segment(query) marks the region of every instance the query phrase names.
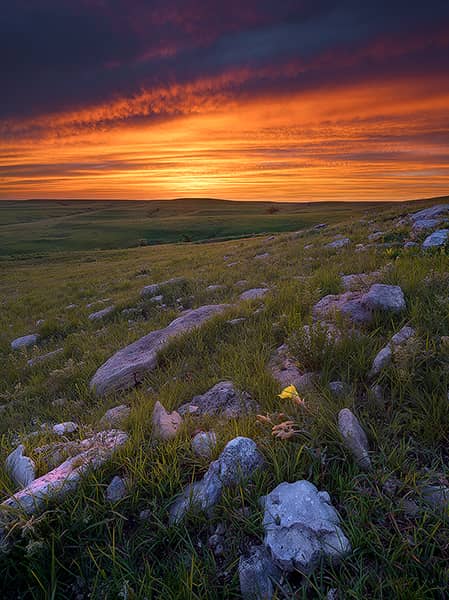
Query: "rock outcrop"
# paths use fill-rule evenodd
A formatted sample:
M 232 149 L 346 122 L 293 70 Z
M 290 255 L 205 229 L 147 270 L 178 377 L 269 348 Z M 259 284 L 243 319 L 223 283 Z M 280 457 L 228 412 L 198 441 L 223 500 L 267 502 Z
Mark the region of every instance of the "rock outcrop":
M 175 337 L 197 328 L 210 319 L 224 312 L 230 306 L 224 303 L 217 305 L 208 305 L 195 309 L 187 311 L 164 328 L 152 332 L 117 352 L 97 370 L 90 383 L 91 388 L 98 396 L 109 392 L 125 390 L 133 387 L 140 383 L 146 374 L 156 367 L 159 352 Z

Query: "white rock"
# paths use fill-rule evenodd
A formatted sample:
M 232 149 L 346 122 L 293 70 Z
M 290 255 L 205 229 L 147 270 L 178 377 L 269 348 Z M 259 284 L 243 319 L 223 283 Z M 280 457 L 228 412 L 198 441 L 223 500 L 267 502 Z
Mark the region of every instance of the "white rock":
M 72 422 L 62 422 L 64 423 L 55 424 L 53 427 L 53 432 L 56 434 L 61 436 L 73 433 L 78 430 L 78 426 L 76 423 Z
M 261 499 L 264 509 L 263 527 L 265 532 L 264 543 L 274 563 L 282 569 L 290 572 L 297 570 L 308 575 L 317 566 L 323 557 L 335 563 L 351 551 L 350 543 L 340 527 L 340 517 L 332 505 L 328 492 L 320 491 L 311 483 L 303 479 L 294 483 L 281 483 L 269 494 Z
M 32 459 L 24 455 L 25 447 L 21 444 L 7 457 L 5 467 L 7 472 L 16 485 L 23 488 L 29 485 L 35 478 L 35 464 Z
M 161 403 L 157 401 L 154 407 L 152 417 L 153 435 L 156 439 L 167 440 L 173 439 L 177 436 L 179 429 L 182 424 L 182 418 L 178 412 L 174 411 L 170 413 L 165 409 Z
M 87 318 L 91 321 L 94 321 L 102 319 L 106 317 L 112 313 L 115 309 L 115 308 L 114 304 L 103 309 L 90 314 Z

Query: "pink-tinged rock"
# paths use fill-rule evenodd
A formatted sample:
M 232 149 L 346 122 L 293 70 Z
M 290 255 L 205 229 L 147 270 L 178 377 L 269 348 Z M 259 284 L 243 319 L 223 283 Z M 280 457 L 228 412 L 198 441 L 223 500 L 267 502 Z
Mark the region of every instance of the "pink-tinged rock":
M 226 303 L 216 305 L 208 305 L 187 311 L 164 328 L 152 332 L 114 354 L 111 358 L 98 369 L 90 383 L 90 387 L 98 396 L 114 391 L 125 390 L 134 387 L 141 382 L 145 375 L 147 373 L 156 367 L 159 352 L 164 349 L 173 338 L 197 328 L 210 319 L 220 314 L 230 307 Z
M 182 424 L 182 418 L 178 412 L 174 411 L 169 413 L 158 400 L 155 404 L 152 415 L 153 435 L 156 439 L 167 440 L 175 438 Z
M 21 491 L 15 494 L 1 504 L 0 509 L 2 516 L 7 516 L 9 509 L 16 509 L 21 510 L 30 515 L 35 514 L 44 509 L 49 501 L 61 500 L 69 494 L 77 489 L 82 477 L 91 470 L 99 468 L 112 456 L 115 450 L 126 442 L 128 437 L 125 432 L 118 430 L 112 430 L 96 435 L 96 444 L 87 450 L 68 459 L 51 471 L 35 480 Z

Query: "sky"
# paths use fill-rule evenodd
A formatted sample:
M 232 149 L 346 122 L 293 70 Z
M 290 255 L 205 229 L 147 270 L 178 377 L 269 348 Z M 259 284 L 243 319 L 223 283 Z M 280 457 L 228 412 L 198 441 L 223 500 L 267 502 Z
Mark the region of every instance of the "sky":
M 182 197 L 208 197 L 294 201 L 337 200 L 400 200 L 449 194 L 449 0 L 225 0 L 4 0 L 0 14 L 0 199 L 48 198 L 155 199 Z

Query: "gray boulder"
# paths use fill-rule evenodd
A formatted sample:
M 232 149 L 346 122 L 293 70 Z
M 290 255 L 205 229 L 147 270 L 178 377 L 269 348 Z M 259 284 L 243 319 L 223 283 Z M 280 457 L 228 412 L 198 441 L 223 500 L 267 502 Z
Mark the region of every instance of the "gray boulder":
M 142 289 L 141 294 L 142 297 L 149 296 L 154 296 L 165 288 L 173 285 L 185 283 L 187 280 L 183 277 L 176 277 L 159 283 L 147 285 Z
M 219 501 L 224 487 L 233 486 L 246 479 L 251 478 L 255 471 L 264 464 L 264 460 L 253 440 L 243 437 L 237 437 L 227 444 L 217 460 L 212 462 L 208 470 L 202 479 L 187 486 L 181 495 L 175 501 L 170 510 L 170 524 L 178 523 L 192 507 L 207 512 L 211 510 Z
M 441 220 L 439 219 L 418 219 L 413 223 L 412 227 L 413 231 L 418 232 L 424 231 L 428 229 L 432 229 L 436 227 L 440 224 Z
M 196 434 L 193 438 L 191 442 L 191 446 L 194 453 L 197 456 L 204 459 L 209 459 L 213 453 L 217 444 L 217 437 L 214 431 L 210 431 L 206 432 L 202 431 Z
M 233 419 L 245 414 L 253 413 L 257 409 L 257 405 L 248 393 L 237 390 L 232 381 L 222 381 L 215 385 L 202 395 L 195 396 L 190 402 L 179 407 L 178 411 L 180 415 L 184 415 L 189 414 L 193 416 L 219 416 L 226 419 Z
M 21 488 L 28 486 L 35 478 L 35 464 L 32 459 L 24 455 L 25 447 L 21 444 L 7 457 L 5 465 L 6 471 L 16 485 Z
M 424 241 L 422 245 L 423 249 L 426 249 L 435 247 L 439 247 L 444 245 L 448 242 L 449 238 L 449 229 L 442 229 L 437 231 L 436 231 L 429 235 Z
M 109 392 L 125 390 L 136 386 L 144 378 L 145 374 L 156 367 L 159 352 L 164 349 L 173 338 L 197 328 L 207 321 L 225 311 L 230 306 L 224 303 L 217 305 L 209 305 L 187 311 L 164 328 L 152 332 L 126 347 L 116 353 L 97 370 L 90 383 L 90 387 L 98 395 L 103 395 Z
M 368 451 L 368 441 L 365 433 L 356 417 L 349 409 L 345 408 L 340 411 L 338 415 L 338 427 L 346 446 L 352 453 L 357 462 L 362 469 L 370 470 L 371 466 L 371 462 Z
M 115 305 L 112 305 L 105 308 L 95 312 L 89 314 L 88 319 L 91 321 L 95 321 L 100 320 L 106 317 L 111 314 L 112 314 L 115 309 Z
M 282 569 L 290 572 L 297 570 L 308 575 L 324 559 L 336 562 L 349 553 L 352 547 L 340 527 L 340 517 L 332 505 L 328 492 L 317 490 L 313 483 L 304 480 L 293 483 L 281 483 L 269 494 L 261 499 L 264 510 L 263 526 L 265 534 L 264 543 L 271 556 L 274 563 Z
M 53 432 L 57 435 L 61 436 L 73 433 L 78 430 L 78 426 L 76 423 L 72 422 L 63 422 L 61 423 L 55 424 L 53 427 Z
M 250 300 L 254 300 L 263 298 L 269 291 L 269 289 L 267 288 L 254 288 L 249 290 L 248 290 L 239 295 L 239 299 L 243 301 Z
M 118 476 L 114 476 L 112 480 L 108 486 L 105 493 L 106 500 L 111 503 L 116 503 L 122 499 L 126 496 L 127 490 L 125 482 L 122 478 Z
M 16 350 L 23 348 L 27 348 L 33 346 L 37 344 L 40 338 L 39 334 L 31 334 L 17 338 L 11 342 L 11 349 Z
M 370 289 L 362 298 L 363 304 L 370 310 L 376 310 L 386 312 L 398 313 L 402 311 L 406 308 L 405 300 L 403 292 L 400 286 L 395 285 L 377 284 L 373 284 Z
M 350 245 L 350 238 L 340 238 L 336 240 L 325 245 L 325 248 L 332 249 L 340 249 Z
M 243 600 L 271 600 L 274 594 L 277 584 L 281 578 L 281 571 L 272 561 L 267 551 L 264 546 L 252 546 L 248 557 L 241 556 L 239 562 L 239 572 L 240 590 Z
M 312 312 L 314 319 L 325 320 L 329 318 L 334 319 L 339 313 L 354 323 L 357 324 L 369 323 L 372 319 L 371 311 L 363 304 L 360 292 L 347 292 L 339 295 L 328 295 L 322 298 L 313 308 Z

